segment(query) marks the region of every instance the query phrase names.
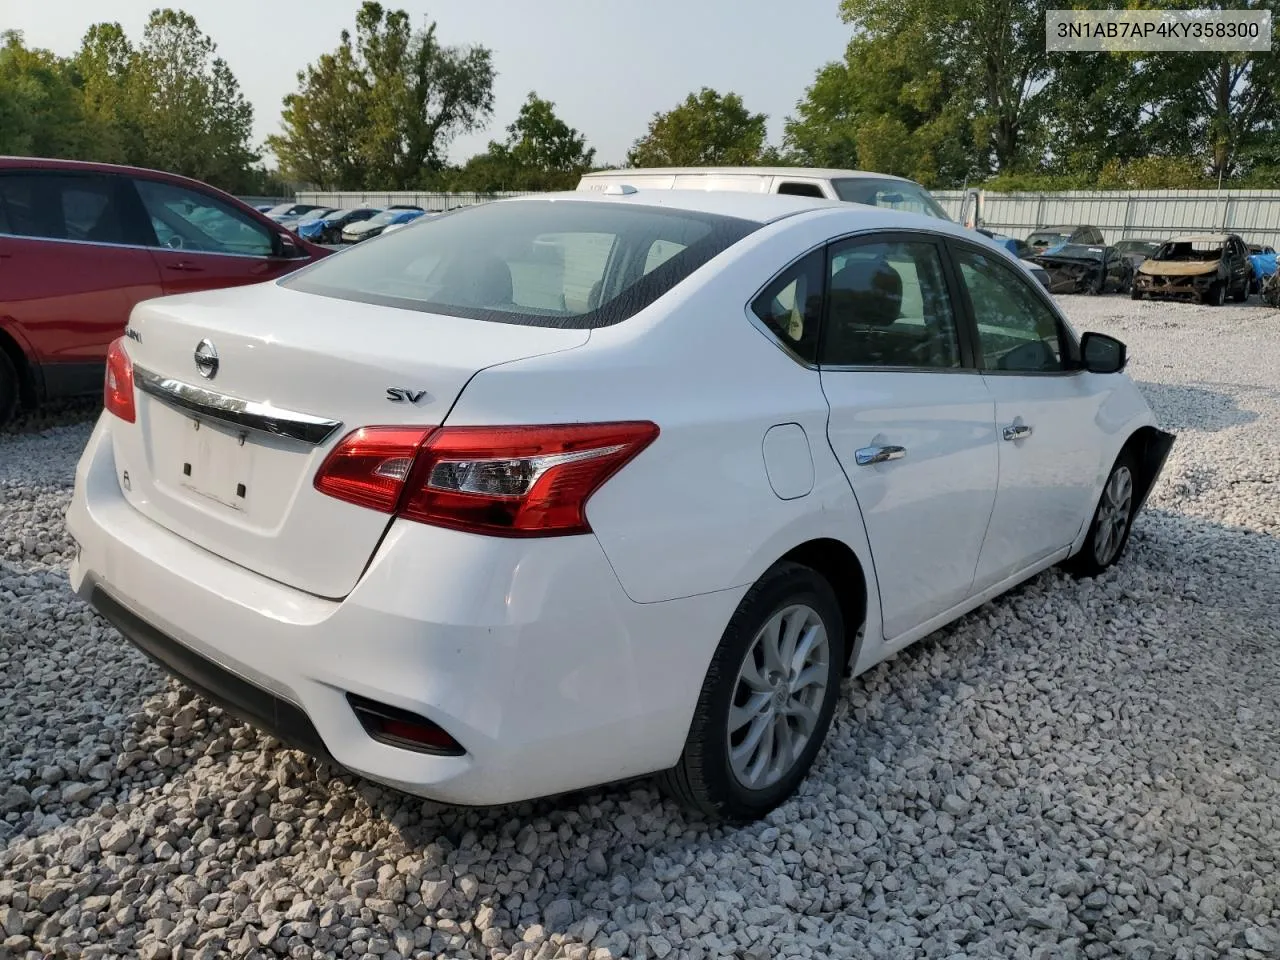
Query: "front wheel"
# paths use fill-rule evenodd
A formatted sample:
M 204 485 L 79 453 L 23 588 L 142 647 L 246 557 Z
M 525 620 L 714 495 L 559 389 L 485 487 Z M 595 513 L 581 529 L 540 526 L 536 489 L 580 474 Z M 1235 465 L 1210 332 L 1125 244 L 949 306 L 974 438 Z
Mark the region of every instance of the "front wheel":
M 845 662 L 845 630 L 839 605 L 828 581 L 812 569 L 793 563 L 778 563 L 747 592 L 723 634 L 707 672 L 684 749 L 676 767 L 662 775 L 662 785 L 676 800 L 717 820 L 744 821 L 758 819 L 790 797 L 809 771 L 830 727 Z
M 1239 290 L 1233 293 L 1231 298 L 1234 302 L 1243 303 L 1247 301 L 1250 295 L 1251 281 L 1248 279 L 1244 279 L 1241 284 Z
M 14 366 L 8 355 L 0 347 L 0 426 L 5 425 L 16 412 L 20 397 L 20 391 L 18 375 Z
M 1220 306 L 1224 305 L 1226 298 L 1226 286 L 1225 281 L 1217 281 L 1209 288 L 1202 301 L 1207 305 Z
M 1137 505 L 1137 462 L 1131 453 L 1125 452 L 1119 457 L 1106 481 L 1087 536 L 1082 549 L 1064 564 L 1065 568 L 1074 575 L 1082 577 L 1096 576 L 1115 564 L 1121 556 L 1127 544 Z

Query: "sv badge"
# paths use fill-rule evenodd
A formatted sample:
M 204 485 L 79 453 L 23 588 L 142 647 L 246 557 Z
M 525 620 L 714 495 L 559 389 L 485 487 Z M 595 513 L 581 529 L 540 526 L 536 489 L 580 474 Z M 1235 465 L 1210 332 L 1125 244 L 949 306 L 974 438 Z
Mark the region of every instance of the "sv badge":
M 427 391 L 423 390 L 419 391 L 412 390 L 405 388 L 388 388 L 386 392 L 388 401 L 396 403 L 408 403 L 417 404 L 427 397 Z

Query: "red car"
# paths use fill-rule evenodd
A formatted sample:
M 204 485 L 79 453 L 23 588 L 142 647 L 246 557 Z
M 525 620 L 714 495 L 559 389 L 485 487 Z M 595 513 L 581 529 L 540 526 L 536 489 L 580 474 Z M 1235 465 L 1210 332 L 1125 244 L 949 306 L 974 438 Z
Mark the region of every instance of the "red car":
M 0 156 L 0 424 L 11 416 L 20 399 L 32 406 L 44 400 L 100 392 L 108 345 L 124 332 L 132 307 L 140 301 L 160 296 L 266 281 L 293 271 L 331 251 L 305 241 L 228 194 L 192 179 L 149 170 L 105 164 Z

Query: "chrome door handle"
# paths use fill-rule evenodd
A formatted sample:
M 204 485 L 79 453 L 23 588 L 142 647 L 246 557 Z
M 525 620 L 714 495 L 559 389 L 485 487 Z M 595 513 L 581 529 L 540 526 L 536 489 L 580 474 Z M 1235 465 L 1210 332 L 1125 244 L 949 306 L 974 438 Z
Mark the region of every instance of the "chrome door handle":
M 855 460 L 858 465 L 870 465 L 902 459 L 906 455 L 906 450 L 903 446 L 889 445 L 869 446 L 855 450 Z
M 1006 441 L 1015 441 L 1027 438 L 1033 434 L 1033 428 L 1029 425 L 1018 423 L 1004 427 L 1003 432 L 1003 439 Z

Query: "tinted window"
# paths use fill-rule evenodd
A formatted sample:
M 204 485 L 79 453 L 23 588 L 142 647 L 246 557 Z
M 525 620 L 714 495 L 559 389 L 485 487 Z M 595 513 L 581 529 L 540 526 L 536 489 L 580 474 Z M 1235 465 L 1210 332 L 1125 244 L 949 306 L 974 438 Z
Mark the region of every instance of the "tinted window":
M 820 187 L 815 184 L 794 182 L 785 182 L 780 184 L 777 190 L 777 194 L 822 198 L 824 195 Z
M 808 363 L 816 361 L 822 303 L 825 253 L 820 250 L 810 254 L 784 271 L 767 286 L 752 303 L 752 310 L 775 336 Z
M 116 244 L 139 243 L 138 231 L 132 231 L 120 203 L 120 183 L 112 177 L 98 175 L 39 173 L 35 174 L 12 174 L 0 176 L 0 230 L 13 235 Z
M 290 288 L 339 298 L 501 322 L 588 329 L 622 321 L 647 306 L 717 254 L 759 227 L 754 223 L 726 217 L 639 205 L 571 200 L 519 200 L 479 205 L 427 220 L 413 229 L 390 234 L 375 244 L 356 247 L 281 281 Z
M 967 248 L 958 248 L 956 255 L 962 279 L 970 300 L 979 335 L 979 349 L 986 369 L 1025 372 L 1052 372 L 1064 369 L 1061 336 L 1057 317 L 1024 278 L 993 258 Z
M 960 348 L 954 312 L 948 295 L 939 248 L 928 242 L 853 243 L 833 246 L 830 259 L 827 318 L 823 333 L 820 359 L 823 364 L 925 368 L 952 368 L 961 366 Z
M 268 256 L 273 250 L 272 235 L 268 229 L 235 208 L 211 196 L 168 183 L 147 180 L 135 182 L 159 244 L 173 249 L 254 256 Z
M 889 208 L 950 221 L 950 217 L 926 190 L 913 182 L 870 177 L 835 179 L 833 185 L 839 198 L 844 201 Z

